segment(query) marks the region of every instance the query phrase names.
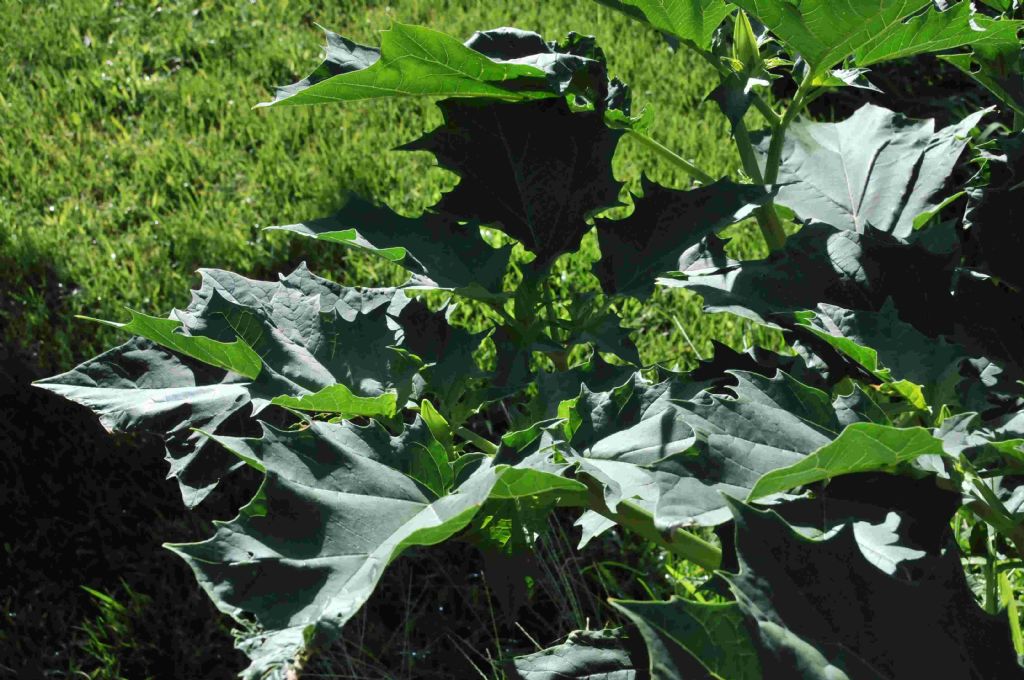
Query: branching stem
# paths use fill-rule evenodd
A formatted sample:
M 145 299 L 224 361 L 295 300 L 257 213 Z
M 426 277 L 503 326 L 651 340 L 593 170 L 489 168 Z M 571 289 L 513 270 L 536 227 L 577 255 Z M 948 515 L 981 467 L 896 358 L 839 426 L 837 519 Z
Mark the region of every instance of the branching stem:
M 745 123 L 741 120 L 734 126 L 734 137 L 744 170 L 751 179 L 757 184 L 766 184 L 756 157 Z M 780 250 L 785 244 L 786 235 L 773 205 L 759 207 L 754 213 L 761 231 L 770 251 Z M 785 133 L 779 128 L 775 128 L 773 138 Z

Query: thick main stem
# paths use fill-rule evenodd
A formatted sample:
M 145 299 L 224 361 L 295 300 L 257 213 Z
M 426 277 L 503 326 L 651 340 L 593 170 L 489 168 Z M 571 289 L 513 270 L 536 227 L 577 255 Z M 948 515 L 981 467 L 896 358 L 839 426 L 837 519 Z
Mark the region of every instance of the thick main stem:
M 810 81 L 804 81 L 799 87 L 793 100 L 778 124 L 773 125 L 771 138 L 762 173 L 755 156 L 751 142 L 742 121 L 736 127 L 735 135 L 738 148 L 745 168 L 752 179 L 766 185 L 772 185 L 777 183 L 786 132 L 791 124 L 807 105 L 811 88 L 806 84 Z M 786 240 L 786 236 L 773 203 L 770 202 L 757 210 L 755 214 L 769 250 L 773 252 L 782 248 Z
M 778 216 L 772 204 L 768 204 L 757 209 L 754 214 L 766 243 L 770 251 L 780 250 L 785 244 L 786 235 Z M 757 184 L 766 184 L 765 179 L 762 175 L 745 123 L 741 120 L 734 127 L 734 137 L 744 170 L 749 177 Z M 785 133 L 777 127 L 773 133 L 772 139 Z

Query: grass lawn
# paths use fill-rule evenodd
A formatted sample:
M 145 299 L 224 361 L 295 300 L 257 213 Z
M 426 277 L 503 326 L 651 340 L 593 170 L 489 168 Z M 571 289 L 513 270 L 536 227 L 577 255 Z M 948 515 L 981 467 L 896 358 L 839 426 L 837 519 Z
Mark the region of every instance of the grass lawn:
M 0 63 L 7 86 L 0 91 L 0 318 L 3 345 L 29 351 L 42 371 L 62 370 L 120 340 L 117 332 L 72 318 L 74 314 L 122 320 L 126 306 L 157 315 L 187 303 L 198 267 L 228 268 L 252 276 L 272 277 L 306 259 L 314 271 L 346 283 L 400 282 L 400 275 L 367 256 L 262 231 L 261 227 L 327 214 L 347 189 L 414 213 L 431 204 L 455 180 L 426 154 L 391 151 L 439 122 L 438 110 L 429 101 L 372 102 L 297 109 L 251 110 L 252 104 L 267 99 L 271 86 L 295 81 L 319 62 L 322 40 L 317 23 L 373 45 L 391 21 L 424 24 L 460 37 L 503 24 L 536 30 L 553 40 L 572 30 L 597 34 L 617 75 L 633 85 L 638 104 L 655 107 L 655 137 L 718 175 L 732 172 L 736 165 L 724 121 L 701 101 L 713 83 L 709 67 L 685 52 L 672 53 L 657 35 L 592 2 L 563 0 L 550 3 L 371 1 L 254 2 L 65 0 L 4 3 L 0 11 Z M 629 324 L 646 329 L 638 338 L 646 360 L 690 363 L 695 355 L 678 330 L 684 327 L 700 352 L 709 352 L 711 336 L 742 345 L 741 328 L 723 318 L 700 318 L 697 300 L 674 291 L 628 312 Z M 686 186 L 687 177 L 626 140 L 616 158 L 616 174 L 635 187 L 643 170 L 665 185 Z M 563 264 L 575 285 L 595 286 L 586 254 L 596 251 L 592 238 L 582 254 Z M 747 250 L 759 247 L 758 238 L 739 239 Z

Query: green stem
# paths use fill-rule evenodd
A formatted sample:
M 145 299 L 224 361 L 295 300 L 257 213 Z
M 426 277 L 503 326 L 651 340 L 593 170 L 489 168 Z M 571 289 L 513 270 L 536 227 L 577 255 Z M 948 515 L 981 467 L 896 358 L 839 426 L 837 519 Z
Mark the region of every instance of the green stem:
M 456 434 L 475 445 L 485 454 L 492 456 L 496 454 L 499 447 L 485 438 L 464 427 L 458 427 L 455 431 Z
M 784 246 L 787 238 L 784 229 L 773 204 L 768 204 L 757 209 L 754 214 L 770 252 L 781 250 Z
M 744 121 L 740 120 L 734 127 L 733 132 L 736 144 L 744 170 L 755 184 L 764 184 L 764 179 L 754 151 L 753 145 Z
M 1024 128 L 1024 115 L 1020 111 L 1014 110 L 1013 121 L 1013 127 L 1012 132 L 1016 133 L 1021 132 Z
M 1011 635 L 1016 653 L 1020 655 L 1024 654 L 1024 632 L 1022 632 L 1017 602 L 1013 588 L 1005 571 L 998 573 L 998 579 L 1002 605 L 1005 607 L 1011 631 Z
M 633 130 L 628 130 L 626 135 L 635 140 L 681 169 L 691 177 L 705 184 L 711 184 L 715 182 L 715 178 L 702 170 L 692 163 L 659 142 L 644 134 Z
M 1018 557 L 1024 558 L 1024 527 L 1017 526 L 1000 516 L 994 508 L 979 500 L 974 500 L 963 505 L 981 520 L 987 523 L 1007 538 L 1015 549 Z
M 999 606 L 998 589 L 998 578 L 995 568 L 995 559 L 991 551 L 991 546 L 990 544 L 984 569 L 985 577 L 985 593 L 984 608 L 986 612 L 993 615 L 997 614 Z
M 652 514 L 629 501 L 622 501 L 618 504 L 616 512 L 596 510 L 601 514 L 627 529 L 660 546 L 677 556 L 691 561 L 705 569 L 713 571 L 721 567 L 722 557 L 720 549 L 688 531 L 681 529 L 677 529 L 666 536 L 656 529 Z
M 613 512 L 605 503 L 603 489 L 599 482 L 585 475 L 576 478 L 587 486 L 587 492 L 563 497 L 561 504 L 583 506 L 596 512 L 679 557 L 686 559 L 710 571 L 714 571 L 721 567 L 722 553 L 718 547 L 683 529 L 677 529 L 666 534 L 656 528 L 652 514 L 629 500 L 621 501 Z
M 787 130 L 790 125 L 803 110 L 809 102 L 808 96 L 811 92 L 812 88 L 808 85 L 809 81 L 805 80 L 799 87 L 793 100 L 784 115 L 780 124 L 775 130 L 771 138 L 764 169 L 764 183 L 773 185 L 777 181 L 779 168 L 781 164 L 781 155 Z
M 778 129 L 782 123 L 782 119 L 761 96 L 755 93 L 752 99 L 753 104 L 766 120 L 773 131 Z
M 771 144 L 778 144 L 778 149 L 774 155 L 774 162 L 770 151 L 764 175 L 760 171 L 747 130 L 742 121 L 734 128 L 734 135 L 745 171 L 756 183 L 771 184 L 776 181 L 781 154 L 781 145 L 786 129 L 805 104 L 801 102 L 798 108 L 796 97 L 782 118 L 756 93 L 752 100 L 753 104 L 767 121 L 772 131 Z M 785 243 L 786 235 L 773 204 L 770 203 L 755 210 L 755 217 L 769 250 L 773 252 L 782 248 Z M 712 52 L 697 49 L 697 53 L 724 78 L 729 77 L 729 71 Z
M 754 213 L 761 231 L 769 250 L 773 252 L 782 248 L 785 243 L 786 235 L 773 205 L 768 204 L 759 208 Z M 746 126 L 743 121 L 739 121 L 734 128 L 734 138 L 745 172 L 757 184 L 765 184 Z M 776 129 L 773 133 L 773 139 L 782 133 L 780 129 Z

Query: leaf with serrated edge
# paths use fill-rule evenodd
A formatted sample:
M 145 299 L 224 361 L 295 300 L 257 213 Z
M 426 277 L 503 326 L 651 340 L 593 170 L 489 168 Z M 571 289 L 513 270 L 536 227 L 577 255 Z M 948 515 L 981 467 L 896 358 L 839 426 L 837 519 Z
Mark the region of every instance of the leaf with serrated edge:
M 677 417 L 691 427 L 697 439 L 694 452 L 669 457 L 648 466 L 655 471 L 660 490 L 655 516 L 656 525 L 665 527 L 686 524 L 716 525 L 729 518 L 725 495 L 744 498 L 765 473 L 794 464 L 837 437 L 841 429 L 835 407 L 826 393 L 802 384 L 781 371 L 770 379 L 756 374 L 734 371 L 738 384 L 730 390 L 734 397 L 706 393 L 688 401 L 675 402 Z
M 826 393 L 803 384 L 781 371 L 772 378 L 740 371 L 729 372 L 737 382 L 730 394 L 686 393 L 692 386 L 677 380 L 651 386 L 639 378 L 607 393 L 593 393 L 584 388 L 567 413 L 576 426 L 564 445 L 566 459 L 603 486 L 605 503 L 613 511 L 619 502 L 629 501 L 652 513 L 657 527 L 666 528 L 688 524 L 717 525 L 730 517 L 723 493 L 745 499 L 764 473 L 793 465 L 837 438 L 843 428 L 838 416 L 840 407 L 847 421 L 861 417 L 842 402 L 833 403 Z
M 222 342 L 205 337 L 187 335 L 178 332 L 184 326 L 180 321 L 173 319 L 161 319 L 130 310 L 131 320 L 126 323 L 121 323 L 91 319 L 148 339 L 165 347 L 213 366 L 237 373 L 251 379 L 257 378 L 263 365 L 260 357 L 245 341 Z
M 440 543 L 467 526 L 492 491 L 508 498 L 570 492 L 583 485 L 547 473 L 492 465 L 484 460 L 454 492 L 435 499 L 410 477 L 427 428 L 419 420 L 395 438 L 380 427 L 314 422 L 301 431 L 280 431 L 265 425 L 262 439 L 216 438 L 219 442 L 251 464 L 265 471 L 266 478 L 258 493 L 233 521 L 218 524 L 216 535 L 201 543 L 168 545 L 191 565 L 201 584 L 220 609 L 242 620 L 244 613 L 255 618 L 257 626 L 241 634 L 238 645 L 253 661 L 243 677 L 255 679 L 300 655 L 307 645 L 322 645 L 339 636 L 342 627 L 370 596 L 385 567 L 408 547 Z M 506 474 L 514 475 L 499 486 Z
M 960 382 L 959 363 L 968 357 L 964 349 L 941 340 L 930 338 L 900 319 L 890 299 L 879 312 L 846 310 L 832 305 L 821 304 L 815 312 L 800 312 L 796 314 L 797 324 L 813 333 L 862 366 L 880 380 L 897 385 L 904 379 L 922 387 L 928 403 L 937 408 L 954 401 L 953 388 Z
M 390 30 L 382 31 L 380 50 L 355 44 L 328 32 L 327 60 L 313 74 L 296 84 L 278 89 L 274 99 L 258 106 L 316 104 L 335 101 L 348 101 L 386 97 L 431 96 L 454 97 L 485 97 L 520 99 L 552 96 L 545 88 L 545 72 L 533 65 L 497 62 L 466 46 L 456 39 L 427 28 L 395 23 Z M 501 86 L 515 80 L 532 78 L 539 82 L 534 90 L 510 89 Z
M 694 44 L 701 48 L 709 48 L 715 31 L 733 9 L 723 0 L 597 0 L 598 2 L 623 12 L 633 18 L 646 23 L 658 30 Z
M 880 470 L 890 470 L 901 464 L 908 463 L 923 455 L 943 455 L 942 443 L 923 427 L 900 428 L 870 423 L 855 423 L 846 428 L 835 440 L 791 466 L 771 471 L 760 478 L 747 498 L 752 499 L 791 490 L 797 487 L 833 478 L 840 475 Z
M 645 180 L 643 184 L 643 196 L 634 199 L 635 208 L 631 216 L 618 220 L 597 219 L 597 234 L 602 256 L 594 266 L 594 271 L 607 294 L 625 295 L 646 298 L 653 292 L 655 279 L 666 272 L 678 269 L 683 253 L 709 235 L 750 216 L 755 208 L 769 199 L 771 195 L 760 187 L 721 181 L 709 186 L 687 191 L 670 189 Z
M 733 500 L 739 573 L 725 575 L 750 625 L 766 679 L 796 677 L 818 680 L 925 677 L 974 678 L 1019 678 L 1022 674 L 1014 652 L 1005 616 L 990 616 L 981 610 L 967 586 L 958 550 L 946 550 L 918 563 L 914 572 L 897 577 L 882 571 L 863 556 L 852 527 L 843 528 L 826 541 L 813 541 L 800 536 L 774 512 L 761 512 Z
M 65 373 L 38 381 L 33 384 L 93 410 L 106 430 L 113 432 L 148 432 L 156 434 L 164 440 L 170 476 L 177 480 L 185 504 L 189 507 L 197 506 L 238 462 L 216 447 L 208 445 L 207 438 L 195 430 L 212 431 L 250 402 L 248 387 L 242 383 L 219 382 L 148 340 L 137 337 L 90 360 Z
M 1009 20 L 995 20 L 977 13 L 971 2 L 958 2 L 942 12 L 933 6 L 925 13 L 913 16 L 898 26 L 878 34 L 856 48 L 855 57 L 857 67 L 863 67 L 880 62 L 909 57 L 918 54 L 938 52 L 962 46 L 971 46 L 987 50 L 1019 45 L 1017 35 L 1024 22 Z
M 274 230 L 284 230 L 325 241 L 340 243 L 372 252 L 383 258 L 401 265 L 416 276 L 414 287 L 435 287 L 456 290 L 471 297 L 500 297 L 502 279 L 509 261 L 511 247 L 496 249 L 484 243 L 476 224 L 461 225 L 452 217 L 428 213 L 416 218 L 405 217 L 385 207 L 376 206 L 358 197 L 350 197 L 339 211 L 328 217 L 291 225 L 270 227 Z
M 828 0 L 803 0 L 797 4 L 789 0 L 733 0 L 736 4 L 760 20 L 797 55 L 803 57 L 810 67 L 809 77 L 815 81 L 849 56 L 860 56 L 864 63 L 858 62 L 858 66 L 975 43 L 1005 41 L 1012 30 L 998 25 L 1006 22 L 985 22 L 980 27 L 970 8 L 964 9 L 956 6 L 944 12 L 933 9 L 920 13 L 932 3 L 928 0 L 850 0 L 843 2 Z
M 611 604 L 637 626 L 647 645 L 652 680 L 674 680 L 685 677 L 696 677 L 695 667 L 710 673 L 713 678 L 725 680 L 761 680 L 762 674 L 756 651 L 739 608 L 735 603 L 719 604 L 705 604 L 674 598 L 667 602 L 651 602 L 612 600 Z
M 298 410 L 322 413 L 333 413 L 346 417 L 365 416 L 369 417 L 380 416 L 390 417 L 395 414 L 397 403 L 397 392 L 389 391 L 375 397 L 361 397 L 353 394 L 345 385 L 335 384 L 324 388 L 317 392 L 298 397 L 284 395 L 274 398 L 270 403 Z
M 394 321 L 409 301 L 400 290 L 348 288 L 312 275 L 304 265 L 277 281 L 258 281 L 220 270 L 201 270 L 202 284 L 188 308 L 173 311 L 171 320 L 137 316 L 139 325 L 124 326 L 125 330 L 149 332 L 187 356 L 180 358 L 154 347 L 141 337 L 87 362 L 72 371 L 39 382 L 39 386 L 61 394 L 92 409 L 110 430 L 155 432 L 165 438 L 171 477 L 177 477 L 185 503 L 191 507 L 201 502 L 237 463 L 217 447 L 204 446 L 207 437 L 192 430 L 214 433 L 224 421 L 248 403 L 257 411 L 268 406 L 274 398 L 286 395 L 300 400 L 325 388 L 338 397 L 339 383 L 376 406 L 366 409 L 382 413 L 393 409 L 386 404 L 399 392 L 408 391 L 413 366 L 391 347 L 403 339 Z M 257 378 L 244 383 L 238 375 L 223 372 L 231 367 L 251 373 L 262 363 Z M 349 380 L 376 359 L 384 362 L 368 371 L 374 381 Z M 395 384 L 383 385 L 378 379 L 391 371 Z M 210 367 L 184 361 L 191 356 L 210 362 Z M 341 343 L 339 332 L 352 332 L 351 343 Z M 239 355 L 220 351 L 225 347 L 244 347 Z M 176 332 L 180 326 L 190 334 Z
M 437 212 L 496 226 L 537 255 L 536 267 L 548 266 L 557 256 L 577 249 L 593 215 L 617 204 L 621 184 L 613 177 L 611 163 L 622 130 L 608 130 L 599 111 L 572 112 L 564 100 L 510 103 L 449 100 L 439 103 L 446 123 L 403 149 L 431 151 L 441 165 L 459 175 L 462 181 L 433 208 Z
M 775 324 L 783 314 L 787 323 L 793 314 L 826 303 L 849 309 L 880 310 L 890 297 L 904 320 L 925 332 L 928 323 L 942 322 L 928 311 L 948 303 L 952 274 L 946 257 L 934 255 L 921 248 L 872 229 L 862 234 L 812 222 L 788 238 L 785 247 L 769 259 L 726 264 L 719 269 L 681 279 L 658 279 L 662 285 L 687 288 L 703 296 L 707 310 L 734 313 L 764 324 Z
M 935 131 L 933 120 L 915 121 L 883 108 L 866 103 L 848 119 L 837 123 L 795 122 L 786 133 L 778 179 L 780 186 L 776 201 L 794 211 L 800 219 L 819 221 L 837 228 L 861 232 L 871 228 L 905 239 L 912 233 L 917 216 L 934 208 L 943 200 L 941 193 L 955 164 L 966 145 L 969 132 L 989 110 L 973 113 L 954 125 Z M 764 138 L 758 148 L 766 154 L 769 139 Z
M 950 63 L 984 87 L 1015 112 L 1024 115 L 1024 71 L 1018 49 L 975 51 L 963 54 L 940 55 L 940 58 Z

